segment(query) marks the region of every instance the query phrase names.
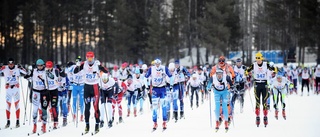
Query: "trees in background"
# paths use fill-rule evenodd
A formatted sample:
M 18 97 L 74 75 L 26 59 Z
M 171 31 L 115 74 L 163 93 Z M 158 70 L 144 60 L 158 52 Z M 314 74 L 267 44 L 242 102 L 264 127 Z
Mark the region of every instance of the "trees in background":
M 118 64 L 124 61 L 135 63 L 141 60 L 148 64 L 155 58 L 160 58 L 167 64 L 171 58 L 179 59 L 183 57 L 178 50 L 187 48 L 190 55 L 192 47 L 197 49 L 197 60 L 191 60 L 195 66 L 208 62 L 209 55 L 223 55 L 227 56 L 229 51 L 239 50 L 249 53 L 253 50 L 263 50 L 280 49 L 285 51 L 294 46 L 303 50 L 307 47 L 311 47 L 310 52 L 320 54 L 319 42 L 320 34 L 320 2 L 316 0 L 298 0 L 294 1 L 288 0 L 70 0 L 66 1 L 60 0 L 53 0 L 49 1 L 43 0 L 0 0 L 1 5 L 0 16 L 0 62 L 5 62 L 10 57 L 15 57 L 18 63 L 31 64 L 39 58 L 64 64 L 68 61 L 72 61 L 78 56 L 84 57 L 88 50 L 94 51 L 101 62 L 109 62 Z M 200 53 L 199 48 L 206 47 L 206 53 Z M 205 61 L 200 61 L 200 54 L 205 54 Z M 247 62 L 251 62 L 249 54 L 248 58 L 243 55 Z

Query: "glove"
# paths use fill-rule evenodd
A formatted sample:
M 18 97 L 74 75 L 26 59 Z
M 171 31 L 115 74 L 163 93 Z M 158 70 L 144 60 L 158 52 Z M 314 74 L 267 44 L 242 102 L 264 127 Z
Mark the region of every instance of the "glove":
M 76 66 L 78 66 L 78 68 L 81 64 L 80 60 L 79 62 L 76 62 Z
M 33 69 L 31 65 L 29 67 L 28 65 L 28 70 L 32 71 L 31 70 Z
M 180 68 L 177 68 L 177 73 L 181 72 L 180 71 Z
M 5 66 L 3 66 L 2 65 L 1 70 L 4 70 L 5 68 Z
M 96 64 L 99 66 L 101 64 L 99 60 L 96 60 L 95 63 Z
M 294 86 L 291 82 L 289 85 L 290 90 L 291 89 L 295 88 L 294 87 Z
M 17 65 L 20 70 L 22 68 L 21 64 L 19 64 Z

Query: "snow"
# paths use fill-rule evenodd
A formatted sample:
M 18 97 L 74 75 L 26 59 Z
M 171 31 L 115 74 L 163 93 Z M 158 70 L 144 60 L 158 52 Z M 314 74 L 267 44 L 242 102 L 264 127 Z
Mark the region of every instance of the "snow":
M 172 120 L 167 124 L 168 128 L 166 131 L 162 132 L 161 119 L 157 120 L 159 125 L 158 130 L 151 132 L 153 123 L 151 119 L 151 112 L 148 108 L 150 107 L 147 99 L 145 102 L 145 113 L 136 117 L 124 117 L 124 122 L 126 123 L 115 125 L 109 129 L 105 127 L 99 130 L 101 131 L 94 136 L 121 136 L 146 136 L 151 137 L 162 136 L 169 137 L 196 136 L 200 135 L 205 137 L 210 136 L 243 136 L 250 137 L 254 136 L 263 137 L 284 137 L 282 136 L 299 137 L 303 136 L 310 137 L 314 137 L 319 136 L 318 128 L 320 125 L 320 107 L 317 105 L 320 99 L 320 95 L 314 95 L 312 91 L 308 97 L 306 93 L 301 98 L 299 89 L 298 95 L 291 95 L 286 99 L 287 105 L 287 120 L 282 119 L 281 114 L 278 121 L 274 117 L 274 108 L 269 113 L 269 125 L 265 128 L 261 123 L 260 127 L 256 127 L 255 122 L 255 116 L 250 98 L 253 99 L 253 89 L 249 92 L 246 92 L 245 101 L 244 112 L 240 114 L 239 103 L 236 103 L 234 123 L 230 125 L 229 131 L 226 134 L 224 130 L 224 125 L 220 125 L 220 130 L 216 133 L 214 129 L 215 123 L 212 121 L 212 129 L 210 125 L 209 101 L 207 100 L 197 108 L 191 110 L 190 106 L 189 97 L 184 97 L 186 118 L 181 120 L 176 123 Z M 15 137 L 26 136 L 32 129 L 32 123 L 29 125 L 29 109 L 30 105 L 28 101 L 27 114 L 27 118 L 26 125 L 23 125 L 24 113 L 24 103 L 22 97 L 20 103 L 21 112 L 20 119 L 21 127 L 17 129 L 4 129 L 0 130 L 1 137 Z M 40 136 L 46 137 L 69 136 L 75 137 L 80 136 L 83 131 L 84 131 L 85 123 L 79 123 L 78 127 L 72 122 L 65 127 L 61 127 L 54 131 L 48 132 Z M 6 106 L 5 99 L 5 92 L 3 79 L 1 79 L 0 104 L 0 127 L 3 128 L 6 122 L 5 110 Z M 15 126 L 15 113 L 11 113 L 11 127 Z M 90 132 L 94 131 L 94 119 L 90 117 L 90 123 L 91 127 Z M 23 82 L 24 94 L 27 94 L 27 87 L 26 82 L 24 79 Z M 123 105 L 124 115 L 127 111 L 126 100 L 123 100 Z M 62 117 L 59 118 L 60 126 L 62 125 Z M 10 111 L 14 112 L 14 107 L 12 106 Z M 38 123 L 38 131 L 40 131 L 40 123 Z M 67 120 L 71 121 L 71 114 Z M 49 126 L 52 126 L 53 122 L 49 122 Z M 114 119 L 118 119 L 117 113 Z M 30 136 L 37 136 L 35 133 Z M 213 121 L 214 121 L 214 115 L 212 115 Z M 252 104 L 256 101 L 252 100 Z M 84 136 L 92 136 L 88 134 Z M 91 117 L 94 115 L 91 112 Z

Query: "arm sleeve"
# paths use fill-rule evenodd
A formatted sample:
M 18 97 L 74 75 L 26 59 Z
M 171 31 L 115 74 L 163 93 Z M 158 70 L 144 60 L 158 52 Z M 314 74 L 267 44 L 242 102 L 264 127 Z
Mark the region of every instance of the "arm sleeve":
M 28 75 L 24 76 L 25 79 L 29 79 L 28 78 L 33 76 L 33 73 L 34 69 L 30 71 L 32 72 Z
M 188 75 L 186 76 L 190 77 L 190 73 L 188 71 L 184 66 L 182 71 L 186 74 L 184 75 Z
M 212 85 L 212 80 L 213 82 L 212 78 L 209 78 L 208 83 L 206 88 L 208 89 L 206 90 L 210 90 Z
M 246 76 L 250 71 L 252 71 L 254 67 L 253 68 L 253 64 L 251 64 L 250 67 L 245 70 L 245 72 Z
M 83 63 L 79 66 L 75 66 L 75 68 L 73 68 L 73 72 L 76 73 L 80 72 L 83 68 Z
M 277 73 L 278 72 L 277 67 L 271 66 L 270 65 L 268 61 L 267 63 L 267 68 L 271 71 L 275 71 Z
M 229 77 L 227 74 L 226 79 L 230 86 L 233 86 L 232 81 L 230 77 L 230 75 Z
M 99 65 L 99 70 L 105 73 L 108 73 L 108 70 L 104 67 L 101 65 Z

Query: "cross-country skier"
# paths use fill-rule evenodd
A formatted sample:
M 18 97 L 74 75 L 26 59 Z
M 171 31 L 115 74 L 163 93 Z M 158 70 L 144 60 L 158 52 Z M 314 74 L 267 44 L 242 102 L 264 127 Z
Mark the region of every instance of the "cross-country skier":
M 196 97 L 196 106 L 198 109 L 199 105 L 199 95 L 198 95 L 200 91 L 202 88 L 203 83 L 202 83 L 203 81 L 199 78 L 200 76 L 198 74 L 194 73 L 193 75 L 192 73 L 192 78 L 190 78 L 187 82 L 186 86 L 187 88 L 187 92 L 189 88 L 191 92 L 190 101 L 191 108 L 193 109 L 193 98 L 195 94 Z
M 74 73 L 78 73 L 78 72 L 83 70 L 84 76 L 85 74 L 84 80 L 85 78 L 84 85 L 84 93 L 85 113 L 85 121 L 86 125 L 85 129 L 85 133 L 88 133 L 90 128 L 89 120 L 90 114 L 91 102 L 93 103 L 94 111 L 94 116 L 96 120 L 95 129 L 95 133 L 99 132 L 100 115 L 99 104 L 100 95 L 99 90 L 99 77 L 100 71 L 103 71 L 104 73 L 108 73 L 107 69 L 100 65 L 100 61 L 95 59 L 95 54 L 91 51 L 90 51 L 86 53 L 86 59 L 83 63 L 79 62 L 75 66 L 80 68 L 74 68 Z
M 210 88 L 213 87 L 214 99 L 215 103 L 215 107 L 216 125 L 216 130 L 218 130 L 221 123 L 219 119 L 220 113 L 220 106 L 222 106 L 223 117 L 225 126 L 225 129 L 228 130 L 229 121 L 228 118 L 229 113 L 228 111 L 228 107 L 227 105 L 229 100 L 228 97 L 229 92 L 228 87 L 229 89 L 231 85 L 232 87 L 232 82 L 230 76 L 226 75 L 222 69 L 218 68 L 215 70 L 215 74 L 211 77 L 207 86 L 208 91 L 212 89 Z M 222 105 L 220 105 L 220 102 L 222 102 Z
M 53 129 L 57 129 L 58 123 L 57 103 L 58 103 L 58 86 L 57 81 L 59 76 L 61 75 L 58 69 L 54 69 L 53 67 L 54 65 L 52 61 L 47 61 L 46 64 L 46 68 L 45 68 L 47 80 L 48 85 L 48 89 L 50 96 L 49 100 L 51 107 L 50 112 L 52 113 L 51 117 L 52 116 L 54 122 Z
M 15 62 L 13 58 L 9 58 L 8 63 L 8 65 L 5 65 L 0 68 L 0 74 L 3 73 L 5 79 L 6 99 L 6 114 L 7 122 L 5 126 L 5 128 L 11 127 L 10 126 L 10 119 L 11 111 L 10 113 L 11 105 L 13 102 L 15 106 L 16 120 L 16 126 L 17 128 L 20 127 L 20 121 L 19 123 L 20 113 L 20 108 L 19 104 L 20 100 L 20 92 L 19 88 L 20 86 L 19 81 L 21 73 L 22 74 L 26 75 L 27 73 L 25 69 L 20 65 L 15 65 Z
M 67 106 L 67 93 L 68 91 L 66 83 L 66 75 L 60 75 L 60 76 L 57 81 L 58 89 L 58 105 L 56 106 L 61 106 L 61 109 L 57 109 L 62 113 L 63 119 L 63 124 L 61 125 L 66 126 L 67 124 L 68 109 Z
M 160 59 L 156 59 L 155 61 L 155 65 L 149 68 L 145 76 L 147 78 L 151 77 L 152 91 L 152 113 L 153 111 L 152 117 L 153 123 L 154 121 L 153 129 L 156 130 L 158 126 L 157 122 L 158 110 L 158 104 L 160 101 L 160 105 L 162 110 L 162 116 L 163 124 L 162 122 L 163 129 L 166 129 L 167 127 L 166 123 L 167 121 L 167 115 L 165 99 L 166 90 L 165 85 L 166 87 L 166 76 L 172 77 L 170 76 L 172 76 L 169 71 L 168 68 L 162 65 L 161 66 L 161 61 Z
M 298 77 L 299 73 L 297 68 L 296 65 L 293 65 L 293 70 L 291 71 L 292 75 L 291 73 L 292 77 L 292 82 L 294 86 L 293 89 L 294 90 L 290 90 L 296 93 L 297 95 L 297 85 Z M 292 94 L 292 93 L 293 92 L 289 93 Z
M 309 96 L 309 83 L 311 76 L 311 74 L 308 68 L 306 67 L 305 66 L 301 73 L 302 80 L 301 87 L 301 96 L 303 96 L 303 91 L 305 90 L 303 90 L 306 85 L 308 93 L 307 95 Z
M 127 105 L 127 117 L 131 116 L 130 115 L 131 109 L 131 104 L 133 107 L 133 111 L 134 109 L 133 113 L 136 118 L 137 114 L 137 96 L 139 91 L 141 92 L 142 88 L 141 90 L 142 85 L 141 83 L 136 80 L 138 79 L 134 79 L 132 75 L 128 75 L 128 77 L 126 81 L 124 82 L 127 88 L 126 94 L 127 102 L 128 100 Z M 138 73 L 140 73 L 139 71 Z
M 31 77 L 32 81 L 32 91 L 31 96 L 32 94 L 32 100 L 29 100 L 32 102 L 33 106 L 33 122 L 34 124 L 32 132 L 35 133 L 36 133 L 37 129 L 37 122 L 38 110 L 41 106 L 42 114 L 42 123 L 41 130 L 44 134 L 46 132 L 47 116 L 47 109 L 49 104 L 50 96 L 48 81 L 48 78 L 45 69 L 45 62 L 41 59 L 39 59 L 36 61 L 36 65 L 37 67 L 31 71 L 31 74 L 25 76 L 26 79 L 30 77 Z
M 73 117 L 73 121 L 77 121 L 78 119 L 78 108 L 80 108 L 80 121 L 82 122 L 84 119 L 84 87 L 85 79 L 84 70 L 79 71 L 76 73 L 75 74 L 74 69 L 80 69 L 80 67 L 77 67 L 73 66 L 69 68 L 71 68 L 72 92 L 71 91 L 72 97 L 72 103 Z M 75 61 L 76 63 L 80 63 L 82 60 L 80 56 L 78 56 Z
M 240 110 L 241 114 L 243 112 L 244 98 L 244 92 L 246 77 L 245 79 L 245 74 L 246 66 L 242 65 L 242 60 L 239 58 L 236 59 L 236 64 L 233 69 L 235 74 L 234 84 L 238 86 L 236 92 L 232 94 L 231 101 L 231 111 L 230 113 L 232 118 L 234 109 L 235 104 L 235 100 L 240 96 Z
M 185 83 L 189 78 L 191 76 L 187 69 L 181 65 L 180 66 L 180 62 L 181 61 L 177 60 L 175 62 L 175 70 L 178 75 L 179 75 L 178 81 L 177 85 L 178 83 L 178 96 L 180 103 L 179 102 L 180 108 L 180 119 L 184 117 L 184 100 L 183 102 L 184 97 Z M 176 119 L 177 116 L 177 111 L 173 111 L 175 112 L 173 114 Z
M 145 89 L 144 76 L 145 74 L 142 69 L 139 69 L 139 67 L 136 67 L 135 72 L 135 76 L 133 78 L 136 82 L 137 80 L 137 85 L 136 85 L 138 89 L 137 101 L 137 105 L 139 103 L 140 110 L 139 108 L 140 115 L 143 111 L 143 106 L 145 98 L 144 99 L 146 92 L 145 94 Z M 137 112 L 133 112 L 135 113 L 135 117 Z M 140 73 L 144 73 L 142 74 Z M 137 111 L 136 109 L 135 111 Z
M 274 99 L 275 116 L 277 120 L 278 118 L 278 114 L 279 110 L 278 109 L 278 105 L 279 99 L 280 99 L 282 107 L 282 114 L 284 118 L 285 119 L 286 119 L 285 106 L 286 108 L 285 98 L 288 94 L 288 91 L 286 87 L 289 85 L 290 90 L 292 87 L 293 89 L 293 84 L 285 77 L 279 72 L 276 77 L 272 84 L 271 85 L 272 90 Z
M 100 85 L 101 100 L 100 111 L 101 112 L 100 119 L 100 127 L 102 128 L 104 125 L 104 117 L 107 112 L 108 128 L 112 127 L 112 106 L 112 99 L 114 94 L 118 92 L 119 88 L 118 84 L 110 75 L 106 73 L 102 73 Z
M 256 108 L 255 112 L 256 116 L 256 125 L 259 126 L 260 124 L 260 106 L 261 100 L 260 98 L 262 94 L 262 101 L 263 109 L 264 121 L 265 127 L 268 123 L 268 119 L 267 117 L 268 111 L 267 104 L 267 100 L 269 96 L 269 92 L 267 90 L 267 79 L 268 79 L 267 75 L 268 69 L 270 70 L 274 70 L 277 74 L 277 68 L 275 67 L 271 67 L 268 62 L 264 61 L 263 62 L 263 57 L 261 53 L 259 51 L 255 56 L 256 62 L 252 63 L 250 67 L 246 69 L 245 75 L 246 74 L 247 76 L 249 72 L 253 71 L 254 77 L 253 75 L 254 81 L 254 90 L 256 101 Z
M 315 74 L 315 79 L 316 93 L 319 94 L 320 92 L 319 86 L 320 84 L 320 64 L 318 64 L 315 71 L 314 76 Z

